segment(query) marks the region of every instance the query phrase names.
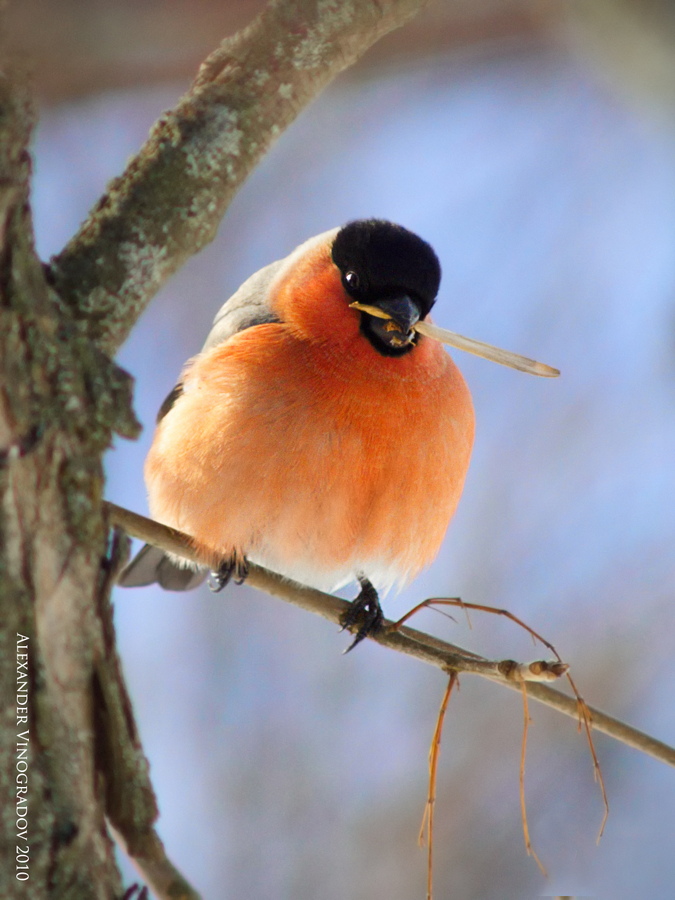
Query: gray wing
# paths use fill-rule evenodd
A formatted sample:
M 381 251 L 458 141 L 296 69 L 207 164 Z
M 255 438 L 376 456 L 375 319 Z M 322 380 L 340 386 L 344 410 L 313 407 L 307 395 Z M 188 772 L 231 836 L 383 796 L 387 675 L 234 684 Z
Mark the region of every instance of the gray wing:
M 217 313 L 202 350 L 203 352 L 225 342 L 236 333 L 257 325 L 280 321 L 268 304 L 268 288 L 286 260 L 279 260 L 261 269 L 244 282 L 241 286 L 223 305 Z M 183 391 L 183 385 L 179 382 L 166 397 L 159 409 L 156 421 L 160 422 L 171 409 Z
M 229 339 L 232 335 L 249 327 L 268 322 L 276 322 L 280 321 L 273 313 L 267 301 L 270 287 L 275 278 L 284 270 L 288 270 L 312 248 L 332 241 L 340 229 L 334 228 L 313 237 L 301 244 L 289 255 L 266 266 L 254 274 L 229 298 L 216 315 L 213 325 L 202 350 L 207 350 Z
M 176 563 L 160 549 L 146 544 L 136 556 L 122 571 L 118 577 L 117 582 L 121 587 L 139 587 L 146 586 L 156 583 L 166 590 L 179 591 L 187 591 L 196 588 L 206 580 L 208 572 L 202 569 L 187 568 Z
M 273 262 L 258 271 L 245 281 L 235 293 L 225 302 L 216 315 L 211 329 L 203 347 L 202 352 L 226 341 L 235 334 L 250 327 L 270 322 L 280 322 L 279 318 L 273 313 L 268 303 L 269 287 L 286 261 L 285 259 Z

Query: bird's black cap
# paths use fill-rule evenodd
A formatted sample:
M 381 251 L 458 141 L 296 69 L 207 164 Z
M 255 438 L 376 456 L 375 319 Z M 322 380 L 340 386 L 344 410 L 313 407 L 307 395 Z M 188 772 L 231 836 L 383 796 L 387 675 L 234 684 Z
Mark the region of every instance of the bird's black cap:
M 384 220 L 371 219 L 354 221 L 346 225 L 338 232 L 332 247 L 332 259 L 341 271 L 345 287 L 349 294 L 361 302 L 375 304 L 380 300 L 407 294 L 416 301 L 420 309 L 420 318 L 424 318 L 433 306 L 439 288 L 441 273 L 439 261 L 431 246 L 415 234 L 400 226 Z M 344 277 L 353 272 L 353 277 Z

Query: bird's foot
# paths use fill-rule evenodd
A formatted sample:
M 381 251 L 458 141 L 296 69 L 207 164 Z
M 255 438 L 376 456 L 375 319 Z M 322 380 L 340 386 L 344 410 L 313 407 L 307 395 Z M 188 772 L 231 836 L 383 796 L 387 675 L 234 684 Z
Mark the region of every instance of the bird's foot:
M 360 621 L 360 625 L 353 641 L 344 652 L 349 652 L 366 637 L 376 633 L 381 630 L 384 619 L 377 592 L 371 583 L 365 577 L 358 577 L 361 588 L 359 595 L 354 599 L 342 619 L 342 630 L 348 629 Z
M 243 584 L 248 574 L 248 564 L 246 559 L 239 557 L 233 557 L 222 562 L 217 570 L 211 571 L 208 583 L 209 587 L 212 592 L 220 592 L 232 579 L 237 586 Z

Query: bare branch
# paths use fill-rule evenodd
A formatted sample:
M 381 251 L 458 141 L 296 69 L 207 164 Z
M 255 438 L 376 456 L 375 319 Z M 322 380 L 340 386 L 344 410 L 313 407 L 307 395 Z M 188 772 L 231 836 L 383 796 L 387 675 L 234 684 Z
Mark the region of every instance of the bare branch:
M 105 352 L 112 355 L 123 342 L 140 313 L 167 278 L 190 256 L 210 242 L 233 196 L 271 144 L 321 90 L 384 34 L 408 21 L 427 0 L 362 0 L 342 3 L 329 0 L 273 0 L 250 26 L 226 41 L 204 62 L 193 85 L 175 108 L 161 116 L 146 143 L 121 176 L 112 183 L 79 231 L 52 264 L 52 282 L 88 335 Z
M 396 628 L 393 622 L 386 620 L 382 632 L 370 637 L 381 645 L 414 657 L 449 672 L 481 675 L 514 690 L 521 690 L 526 679 L 528 696 L 575 719 L 579 719 L 578 700 L 538 682 L 542 668 L 537 664 L 516 664 L 511 660 L 494 661 L 485 659 L 461 648 L 409 627 Z M 251 565 L 246 583 L 285 601 L 317 614 L 337 625 L 349 607 L 349 602 L 317 590 L 299 585 L 256 565 Z M 192 561 L 198 562 L 188 535 L 108 502 L 106 506 L 110 522 L 123 528 L 128 534 Z M 674 767 L 675 749 L 640 731 L 588 705 L 592 728 Z M 553 674 L 557 667 L 551 666 Z

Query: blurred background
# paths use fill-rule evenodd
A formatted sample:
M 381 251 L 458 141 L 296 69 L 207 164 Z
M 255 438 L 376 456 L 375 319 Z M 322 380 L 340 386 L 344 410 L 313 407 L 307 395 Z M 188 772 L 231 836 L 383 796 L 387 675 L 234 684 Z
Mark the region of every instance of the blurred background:
M 557 382 L 535 379 L 456 352 L 475 399 L 478 438 L 463 500 L 436 563 L 406 591 L 385 601 L 387 615 L 397 617 L 425 596 L 448 595 L 509 608 L 556 644 L 587 701 L 675 744 L 674 588 L 675 584 L 675 14 L 668 0 L 545 0 L 436 0 L 416 21 L 382 41 L 293 124 L 236 198 L 214 242 L 161 291 L 119 356 L 137 381 L 136 410 L 146 428 L 137 443 L 120 442 L 107 456 L 108 498 L 142 513 L 147 509 L 141 472 L 157 409 L 188 357 L 199 349 L 217 308 L 250 273 L 320 231 L 365 215 L 390 218 L 419 233 L 435 247 L 445 271 L 435 317 L 438 324 L 560 367 Z M 426 859 L 415 843 L 426 795 L 427 752 L 446 679 L 437 671 L 368 643 L 344 658 L 347 638 L 325 622 L 249 589 L 232 587 L 222 594 L 118 591 L 115 599 L 119 643 L 161 809 L 159 829 L 171 857 L 205 897 L 256 900 L 410 900 L 424 897 Z M 517 792 L 522 713 L 520 696 L 466 675 L 446 719 L 436 811 L 436 897 L 480 900 L 564 895 L 669 898 L 675 881 L 675 772 L 600 735 L 595 738 L 612 809 L 604 838 L 595 844 L 603 808 L 585 742 L 571 721 L 533 704 L 526 786 L 532 843 L 550 873 L 546 880 L 524 850 Z M 204 55 L 263 6 L 252 0 L 30 0 L 10 6 L 9 45 L 31 65 L 42 116 L 35 138 L 34 213 L 38 247 L 44 259 L 57 252 L 146 135 L 158 113 L 174 104 Z M 474 614 L 473 629 L 429 611 L 413 623 L 482 654 L 529 659 L 542 655 L 513 624 Z

